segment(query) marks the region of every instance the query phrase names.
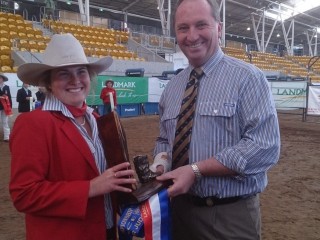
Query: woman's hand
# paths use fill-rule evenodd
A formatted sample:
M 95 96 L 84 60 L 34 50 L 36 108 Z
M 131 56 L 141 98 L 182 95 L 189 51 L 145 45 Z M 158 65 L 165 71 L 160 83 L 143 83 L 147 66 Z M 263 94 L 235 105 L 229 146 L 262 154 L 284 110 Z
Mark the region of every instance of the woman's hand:
M 124 185 L 129 185 L 137 183 L 135 178 L 133 177 L 134 171 L 130 169 L 127 169 L 130 167 L 130 163 L 126 162 L 117 165 L 104 171 L 101 175 L 91 180 L 90 182 L 89 197 L 94 197 L 100 195 L 101 195 L 115 191 L 127 192 L 131 192 L 133 190 L 132 189 Z

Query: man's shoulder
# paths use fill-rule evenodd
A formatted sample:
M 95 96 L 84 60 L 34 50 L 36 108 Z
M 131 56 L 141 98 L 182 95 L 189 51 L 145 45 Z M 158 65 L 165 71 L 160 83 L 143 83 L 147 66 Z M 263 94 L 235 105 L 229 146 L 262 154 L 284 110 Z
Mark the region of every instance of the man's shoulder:
M 261 72 L 261 70 L 253 64 L 250 63 L 236 58 L 231 56 L 225 55 L 224 58 L 224 62 L 230 66 L 237 67 L 235 68 L 240 68 L 246 71 L 253 73 Z

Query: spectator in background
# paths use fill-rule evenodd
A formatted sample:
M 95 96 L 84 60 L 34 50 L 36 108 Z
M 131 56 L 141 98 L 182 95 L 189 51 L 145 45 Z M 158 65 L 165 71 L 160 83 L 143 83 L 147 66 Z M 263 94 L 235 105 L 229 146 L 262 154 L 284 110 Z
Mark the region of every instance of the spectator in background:
M 12 100 L 9 86 L 5 85 L 4 82 L 9 80 L 8 79 L 3 73 L 0 73 L 0 99 L 1 97 L 0 106 L 0 117 L 3 129 L 4 137 L 3 139 L 5 143 L 9 141 L 10 131 L 9 125 L 8 122 L 8 114 L 6 110 L 7 107 L 9 107 L 8 104 L 10 104 L 10 110 L 12 107 Z
M 44 103 L 46 95 L 46 91 L 45 87 L 41 86 L 38 89 L 37 93 L 36 91 L 36 97 L 37 101 L 36 104 L 36 108 L 41 107 Z
M 173 184 L 168 189 L 168 195 L 171 197 L 173 240 L 190 239 L 194 240 L 213 239 L 237 239 L 256 240 L 261 239 L 261 225 L 259 193 L 265 190 L 267 183 L 267 171 L 278 162 L 280 150 L 280 135 L 276 109 L 268 83 L 263 72 L 253 65 L 224 54 L 219 45 L 222 29 L 220 18 L 219 6 L 216 0 L 179 0 L 174 17 L 174 26 L 178 45 L 189 61 L 189 66 L 173 77 L 164 90 L 159 103 L 160 134 L 157 139 L 154 153 L 155 161 L 150 170 L 165 173 L 156 178 L 161 181 L 173 180 Z
M 103 115 L 105 115 L 111 112 L 112 110 L 111 101 L 113 101 L 114 107 L 115 111 L 116 110 L 117 102 L 116 91 L 113 87 L 114 83 L 115 82 L 110 79 L 105 81 L 105 87 L 101 90 L 100 99 L 102 99 L 102 100 L 104 104 L 104 110 Z M 110 94 L 112 94 L 113 98 L 111 100 L 110 98 Z
M 35 100 L 32 96 L 32 94 L 31 90 L 27 89 L 29 88 L 29 84 L 25 83 L 23 83 L 22 88 L 20 88 L 17 92 L 16 100 L 18 103 L 18 112 L 21 113 L 26 112 L 30 112 L 32 109 L 32 102 L 36 101 Z

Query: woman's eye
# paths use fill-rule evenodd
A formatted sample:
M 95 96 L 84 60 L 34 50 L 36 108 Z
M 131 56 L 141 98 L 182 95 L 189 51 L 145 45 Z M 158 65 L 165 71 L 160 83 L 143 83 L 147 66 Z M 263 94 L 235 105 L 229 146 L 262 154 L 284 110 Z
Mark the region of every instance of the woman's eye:
M 66 72 L 59 72 L 58 75 L 60 77 L 64 77 L 68 76 L 68 73 Z
M 85 68 L 79 70 L 79 74 L 83 74 L 81 75 L 86 74 L 88 73 L 88 70 Z

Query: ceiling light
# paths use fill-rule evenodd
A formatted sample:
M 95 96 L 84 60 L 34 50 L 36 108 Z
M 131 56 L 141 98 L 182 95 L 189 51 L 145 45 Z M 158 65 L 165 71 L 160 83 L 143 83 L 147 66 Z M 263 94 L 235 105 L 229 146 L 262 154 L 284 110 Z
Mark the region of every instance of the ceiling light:
M 19 4 L 16 2 L 14 2 L 14 8 L 15 10 L 19 10 Z
M 279 32 L 276 36 L 279 37 L 280 37 L 280 36 Z
M 250 31 L 252 29 L 249 27 L 247 27 L 247 31 Z
M 278 9 L 271 9 L 267 11 L 266 12 L 266 16 L 272 19 L 285 21 L 286 20 L 292 17 L 301 13 L 303 13 L 312 9 L 320 6 L 320 0 L 300 0 L 300 1 L 296 3 L 294 8 L 291 7 L 283 4 L 280 4 Z

